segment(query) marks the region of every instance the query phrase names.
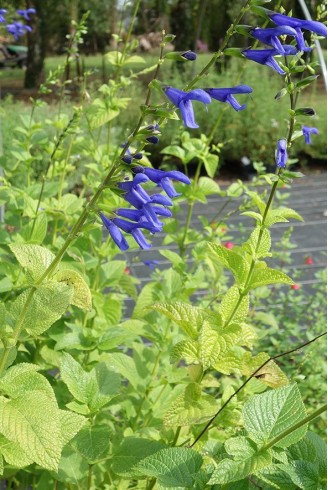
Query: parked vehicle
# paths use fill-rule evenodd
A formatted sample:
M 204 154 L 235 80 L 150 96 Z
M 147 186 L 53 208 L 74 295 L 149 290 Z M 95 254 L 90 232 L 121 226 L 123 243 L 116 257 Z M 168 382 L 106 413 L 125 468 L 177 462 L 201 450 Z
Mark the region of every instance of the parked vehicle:
M 17 67 L 22 68 L 26 66 L 27 56 L 27 47 L 23 46 L 15 45 L 10 45 L 3 42 L 0 46 L 0 69 L 4 69 L 10 67 Z

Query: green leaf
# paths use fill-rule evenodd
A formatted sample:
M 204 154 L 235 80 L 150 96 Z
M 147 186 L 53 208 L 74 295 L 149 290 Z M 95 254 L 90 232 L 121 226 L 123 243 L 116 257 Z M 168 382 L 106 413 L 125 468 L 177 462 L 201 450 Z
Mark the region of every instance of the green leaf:
M 198 187 L 202 190 L 205 195 L 219 194 L 221 192 L 218 183 L 212 179 L 204 176 L 199 178 L 198 183 Z
M 213 178 L 216 172 L 218 166 L 219 160 L 219 159 L 218 155 L 211 154 L 207 154 L 206 157 L 203 158 L 203 162 L 207 173 L 210 178 Z
M 154 310 L 164 314 L 166 316 L 177 323 L 186 334 L 193 339 L 197 339 L 199 331 L 203 323 L 206 318 L 206 315 L 203 310 L 202 310 L 191 305 L 177 302 L 172 304 L 166 303 L 159 303 L 152 306 Z
M 90 311 L 92 308 L 92 302 L 91 293 L 89 288 L 86 282 L 80 273 L 74 270 L 65 269 L 57 272 L 51 279 L 55 280 L 60 283 L 64 283 L 71 288 L 73 288 L 73 295 L 71 299 L 70 303 L 82 309 Z
M 47 229 L 48 223 L 47 216 L 44 212 L 37 215 L 34 223 L 34 219 L 29 221 L 29 222 L 24 228 L 21 233 L 25 241 L 34 243 L 41 244 L 45 238 L 47 233 Z
M 11 398 L 16 398 L 22 396 L 27 392 L 36 390 L 41 391 L 51 400 L 56 401 L 56 398 L 53 389 L 48 381 L 44 376 L 37 372 L 40 368 L 36 365 L 27 363 L 21 363 L 9 368 L 0 380 L 0 391 Z
M 284 273 L 278 270 L 273 269 L 268 267 L 260 268 L 255 268 L 252 274 L 250 283 L 247 289 L 248 290 L 267 285 L 276 283 L 287 284 L 293 284 L 293 280 Z
M 297 487 L 306 490 L 317 490 L 322 488 L 319 484 L 318 466 L 316 464 L 306 461 L 292 461 L 291 463 L 284 465 L 279 465 L 281 469 L 283 469 Z
M 113 473 L 126 478 L 135 478 L 139 476 L 139 472 L 134 470 L 134 467 L 142 460 L 149 456 L 154 454 L 163 448 L 164 444 L 158 441 L 151 440 L 133 437 L 126 437 L 123 441 L 118 450 L 114 454 L 112 466 Z
M 109 447 L 111 430 L 108 426 L 89 426 L 83 428 L 75 437 L 71 442 L 71 446 L 79 452 L 83 458 L 87 460 L 88 464 L 93 464 L 97 462 L 97 460 L 104 456 L 107 451 Z
M 190 383 L 186 388 L 183 394 L 179 395 L 167 412 L 164 418 L 164 424 L 167 426 L 186 426 L 194 424 L 200 424 L 212 417 L 217 412 L 219 407 L 218 402 L 213 396 L 203 393 L 202 394 L 201 387 L 196 383 Z
M 26 330 L 31 335 L 36 336 L 41 334 L 63 315 L 69 306 L 73 293 L 73 289 L 64 284 L 54 282 L 45 284 L 37 288 L 34 293 L 32 299 L 26 312 L 22 324 L 22 330 Z M 14 321 L 16 323 L 23 311 L 31 290 L 27 290 L 18 296 L 11 306 L 10 311 Z
M 184 261 L 176 252 L 169 250 L 159 250 L 160 254 L 166 258 L 176 267 L 183 267 L 184 265 Z
M 295 219 L 299 221 L 304 221 L 302 217 L 295 211 L 293 209 L 289 208 L 281 207 L 283 208 L 277 208 L 273 210 L 270 211 L 266 219 L 265 224 L 268 228 L 269 227 L 278 222 L 288 222 L 289 219 Z
M 62 379 L 67 386 L 71 394 L 80 402 L 87 405 L 92 413 L 108 403 L 115 396 L 120 385 L 120 378 L 118 374 L 112 370 L 104 363 L 97 364 L 95 368 L 90 372 L 86 372 L 74 358 L 65 352 L 62 357 L 61 366 L 61 373 Z
M 248 250 L 254 259 L 258 259 L 273 256 L 270 252 L 271 246 L 271 236 L 269 230 L 265 228 L 262 231 L 261 239 L 258 245 L 259 238 L 261 231 L 261 227 L 256 227 L 251 234 L 244 246 L 245 249 Z
M 244 406 L 243 412 L 245 427 L 249 435 L 257 444 L 264 445 L 268 443 L 290 427 L 306 417 L 306 412 L 301 397 L 300 393 L 296 384 L 292 384 L 262 394 L 253 396 Z M 277 442 L 276 446 L 284 448 L 296 443 L 304 436 L 307 430 L 306 425 L 294 431 L 290 434 Z
M 272 388 L 277 388 L 285 385 L 289 383 L 288 378 L 274 361 L 269 361 L 264 367 L 259 370 L 255 376 L 255 378 Z M 251 357 L 251 353 L 247 353 L 244 359 L 244 366 L 242 372 L 245 376 L 249 376 L 261 366 L 264 362 L 268 360 L 270 356 L 265 353 L 261 353 L 255 356 L 256 357 Z
M 38 245 L 32 244 L 11 244 L 10 248 L 14 254 L 20 265 L 29 271 L 33 280 L 36 281 L 40 278 L 55 258 L 54 254 L 47 249 Z
M 247 212 L 242 212 L 241 215 L 247 216 L 255 219 L 258 224 L 261 224 L 263 220 L 263 218 L 261 214 L 256 212 L 250 211 L 245 211 Z
M 244 320 L 248 313 L 249 305 L 249 297 L 247 293 L 240 301 L 240 293 L 237 285 L 233 285 L 227 292 L 224 296 L 221 302 L 220 306 L 219 311 L 222 317 L 224 323 L 232 321 L 237 322 Z
M 25 452 L 21 448 L 18 443 L 12 442 L 5 437 L 0 433 L 0 452 L 8 464 L 13 466 L 17 468 L 22 468 L 31 464 L 35 461 Z
M 150 311 L 146 309 L 155 303 L 158 299 L 156 292 L 156 285 L 153 283 L 147 283 L 143 288 L 139 294 L 131 318 L 139 319 L 145 317 L 143 316 Z
M 138 64 L 142 63 L 143 64 L 147 63 L 146 62 L 145 59 L 140 56 L 136 55 L 133 55 L 128 57 L 124 60 L 123 65 Z
M 155 477 L 160 485 L 171 487 L 192 487 L 199 471 L 202 465 L 203 459 L 201 455 L 192 449 L 182 448 L 166 448 L 159 451 L 155 454 L 147 457 L 138 463 L 134 468 L 136 470 L 142 475 L 150 477 Z
M 184 149 L 179 146 L 175 145 L 165 147 L 161 152 L 162 154 L 166 154 L 171 155 L 176 157 L 182 161 L 184 161 L 186 153 Z
M 67 410 L 59 410 L 59 416 L 61 428 L 61 437 L 63 446 L 65 445 L 77 434 L 87 421 L 87 419 L 77 414 Z
M 13 400 L 5 402 L 3 398 L 0 403 L 0 419 L 1 433 L 12 442 L 19 444 L 22 450 L 38 464 L 44 468 L 51 470 L 56 470 L 59 462 L 62 446 L 60 424 L 57 405 L 42 391 L 30 391 L 24 395 Z
M 271 464 L 272 458 L 269 451 L 259 451 L 254 443 L 246 437 L 236 437 L 225 442 L 226 451 L 230 454 L 235 457 L 235 460 L 225 459 L 219 462 L 210 479 L 209 484 L 225 484 L 236 481 L 241 480 L 267 466 Z
M 184 360 L 188 364 L 199 363 L 199 343 L 196 341 L 187 339 L 189 340 L 183 340 L 176 344 L 173 349 L 170 357 L 172 362 L 177 361 Z
M 221 245 L 218 245 L 214 243 L 208 243 L 208 246 L 222 264 L 229 269 L 232 273 L 237 283 L 241 285 L 245 283 L 247 275 L 249 269 L 249 265 L 245 259 L 240 255 L 232 251 Z
M 88 476 L 89 466 L 86 460 L 78 453 L 69 446 L 66 446 L 63 450 L 59 464 L 57 473 L 52 473 L 55 479 L 61 482 L 77 485 L 79 489 L 78 482 Z

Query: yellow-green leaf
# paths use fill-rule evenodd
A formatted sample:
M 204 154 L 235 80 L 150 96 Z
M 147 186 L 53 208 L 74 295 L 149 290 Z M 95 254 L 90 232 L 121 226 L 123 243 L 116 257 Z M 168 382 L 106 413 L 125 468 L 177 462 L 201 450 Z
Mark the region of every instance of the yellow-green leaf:
M 52 278 L 60 283 L 64 283 L 69 287 L 73 288 L 74 292 L 70 303 L 82 309 L 90 311 L 92 308 L 92 300 L 91 293 L 89 287 L 84 279 L 80 273 L 74 270 L 66 269 L 57 272 Z

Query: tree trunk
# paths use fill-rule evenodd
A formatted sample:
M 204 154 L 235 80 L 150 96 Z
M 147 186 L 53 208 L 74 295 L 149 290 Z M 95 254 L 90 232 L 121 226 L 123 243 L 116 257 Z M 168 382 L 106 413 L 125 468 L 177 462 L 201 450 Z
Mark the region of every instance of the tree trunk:
M 26 88 L 38 88 L 42 80 L 45 55 L 45 46 L 43 41 L 46 34 L 45 18 L 44 5 L 42 8 L 43 0 L 26 0 L 27 8 L 35 7 L 37 13 L 31 17 L 30 25 L 31 25 L 33 31 L 27 34 L 28 47 L 27 62 L 27 67 L 25 75 L 24 86 Z

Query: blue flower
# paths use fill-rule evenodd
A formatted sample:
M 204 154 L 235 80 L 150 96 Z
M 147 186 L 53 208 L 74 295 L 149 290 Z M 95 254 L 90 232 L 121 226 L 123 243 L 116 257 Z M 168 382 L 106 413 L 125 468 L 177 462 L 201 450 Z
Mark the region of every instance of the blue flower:
M 30 26 L 25 25 L 20 22 L 15 21 L 11 24 L 7 24 L 6 27 L 7 31 L 14 36 L 14 37 L 17 41 L 21 35 L 22 37 L 25 33 L 25 31 L 31 32 L 32 30 Z
M 4 16 L 5 13 L 6 15 L 7 11 L 6 9 L 0 9 L 0 23 L 5 23 L 6 21 L 5 17 Z
M 113 223 L 121 229 L 127 233 L 131 234 L 139 246 L 143 249 L 147 249 L 151 248 L 151 244 L 147 242 L 140 228 L 146 229 L 153 233 L 160 231 L 155 227 L 151 224 L 146 221 L 134 223 L 125 220 L 120 218 L 113 218 Z
M 128 250 L 129 246 L 125 238 L 120 230 L 111 220 L 101 213 L 100 212 L 100 216 L 103 223 L 116 245 L 123 251 Z
M 149 143 L 153 144 L 157 144 L 159 142 L 159 138 L 157 136 L 153 135 L 148 137 L 147 136 L 146 141 Z
M 313 134 L 319 134 L 319 133 L 318 129 L 314 127 L 310 127 L 303 125 L 302 126 L 302 131 L 305 139 L 305 143 L 307 144 L 311 144 L 311 139 L 310 135 Z
M 280 54 L 284 55 L 285 53 L 284 48 L 279 39 L 279 36 L 286 35 L 297 37 L 298 35 L 295 29 L 291 27 L 287 26 L 280 26 L 282 27 L 270 28 L 263 29 L 261 28 L 256 28 L 250 31 L 250 34 L 256 39 L 262 42 L 262 43 L 272 45 Z
M 166 192 L 167 196 L 171 198 L 181 195 L 176 192 L 172 184 L 170 179 L 174 179 L 186 184 L 190 184 L 191 183 L 189 178 L 181 172 L 177 171 L 164 171 L 147 167 L 138 167 L 133 170 L 140 175 L 139 171 L 140 172 L 145 175 L 153 182 L 160 186 Z
M 247 49 L 242 51 L 242 53 L 246 58 L 256 62 L 262 64 L 266 65 L 272 68 L 278 73 L 282 75 L 286 74 L 284 70 L 282 69 L 274 58 L 274 56 L 282 54 L 278 50 L 274 49 L 258 50 Z M 284 53 L 287 57 L 287 55 L 293 55 L 297 53 L 297 49 L 292 46 L 284 46 Z
M 288 159 L 287 148 L 287 141 L 284 139 L 280 139 L 282 140 L 279 140 L 277 145 L 276 162 L 277 167 L 281 168 L 285 168 Z
M 157 260 L 144 260 L 143 263 L 148 267 L 153 270 L 155 269 L 157 264 L 159 264 L 159 261 Z
M 228 103 L 237 111 L 243 110 L 246 106 L 246 104 L 240 105 L 232 94 L 239 94 L 250 93 L 253 91 L 252 88 L 246 85 L 240 85 L 235 87 L 229 88 L 212 88 L 204 89 L 210 96 L 212 98 L 219 101 Z
M 37 13 L 35 12 L 37 11 L 33 8 L 29 8 L 25 10 L 22 9 L 16 10 L 16 13 L 24 17 L 24 19 L 29 20 L 27 21 L 31 20 L 29 16 L 29 15 Z
M 185 126 L 191 128 L 197 128 L 199 127 L 195 121 L 194 116 L 193 106 L 191 101 L 194 100 L 199 101 L 205 104 L 211 103 L 211 98 L 204 90 L 200 89 L 196 89 L 189 92 L 186 92 L 169 86 L 164 89 L 166 95 L 171 102 L 180 110 Z
M 181 56 L 187 60 L 192 61 L 196 60 L 197 56 L 196 53 L 195 53 L 191 51 L 188 51 L 181 54 Z

